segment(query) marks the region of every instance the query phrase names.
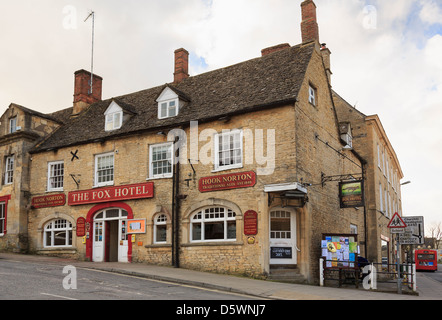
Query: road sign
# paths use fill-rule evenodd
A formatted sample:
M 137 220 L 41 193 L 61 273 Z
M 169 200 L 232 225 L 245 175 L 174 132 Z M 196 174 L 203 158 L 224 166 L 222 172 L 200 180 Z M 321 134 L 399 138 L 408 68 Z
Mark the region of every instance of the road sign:
M 393 217 L 390 221 L 387 227 L 391 229 L 393 229 L 406 228 L 407 226 L 403 219 L 400 216 L 397 212 L 396 212 Z
M 413 217 L 402 217 L 407 226 L 404 230 L 405 233 L 399 234 L 399 240 L 400 244 L 405 244 L 420 245 L 424 244 L 424 217 L 418 216 Z

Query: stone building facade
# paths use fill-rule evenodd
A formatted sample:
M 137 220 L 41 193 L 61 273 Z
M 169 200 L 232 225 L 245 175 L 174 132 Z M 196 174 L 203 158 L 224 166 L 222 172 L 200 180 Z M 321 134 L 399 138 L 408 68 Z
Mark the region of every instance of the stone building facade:
M 11 104 L 2 116 L 0 120 L 0 164 L 2 175 L 0 187 L 0 250 L 8 249 L 18 252 L 26 252 L 28 249 L 28 238 L 27 215 L 28 205 L 30 197 L 30 164 L 31 164 L 29 152 L 33 147 L 37 141 L 50 134 L 61 125 L 63 117 L 63 112 L 57 113 L 52 115 L 48 115 L 37 112 L 16 104 Z
M 353 144 L 354 148 L 367 162 L 365 193 L 366 201 L 368 240 L 371 244 L 366 257 L 371 261 L 381 262 L 382 261 L 392 263 L 395 247 L 393 239 L 387 226 L 393 215 L 397 212 L 402 216 L 401 186 L 400 182 L 404 177 L 396 152 L 391 144 L 379 118 L 377 115 L 366 116 L 360 111 L 354 108 L 335 92 L 333 92 L 333 96 L 338 116 L 341 121 L 350 123 L 353 131 Z
M 364 158 L 343 139 L 330 80 L 330 51 L 320 43 L 314 2 L 303 1 L 302 43 L 292 47 L 288 43 L 264 49 L 261 57 L 192 77 L 188 73 L 189 52 L 181 48 L 175 52 L 174 82 L 107 100 L 101 98 L 102 78 L 94 74 L 92 83 L 94 95 L 90 95 L 86 79 L 91 79 L 91 74 L 83 70 L 75 72 L 74 106 L 52 115 L 35 116 L 30 123 L 46 121 L 47 127 L 35 126 L 46 131 L 31 141 L 21 152 L 26 158 L 14 168 L 14 174 L 22 176 L 24 182 L 13 190 L 4 185 L 0 198 L 8 209 L 7 234 L 22 234 L 26 241 L 26 251 L 37 254 L 63 256 L 92 261 L 140 262 L 262 278 L 272 277 L 276 269 L 288 269 L 290 280 L 316 282 L 323 234 L 357 234 L 361 256 L 367 253 L 366 211 L 356 208 L 343 208 L 340 203 L 339 182 L 364 176 Z M 12 249 L 3 235 L 0 246 L 5 249 Z M 14 212 L 18 206 L 24 209 L 20 213 Z M 0 150 L 4 156 L 12 153 Z M 26 195 L 18 199 L 20 192 Z

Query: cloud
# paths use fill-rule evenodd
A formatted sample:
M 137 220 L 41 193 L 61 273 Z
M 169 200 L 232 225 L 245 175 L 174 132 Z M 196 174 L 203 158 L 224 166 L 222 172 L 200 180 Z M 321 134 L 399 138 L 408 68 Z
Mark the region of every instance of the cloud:
M 260 56 L 262 48 L 282 43 L 297 44 L 301 42 L 301 18 L 300 1 L 286 0 L 170 0 L 166 1 L 112 0 L 104 1 L 88 0 L 18 0 L 0 2 L 0 109 L 4 110 L 12 101 L 42 112 L 52 112 L 72 105 L 73 85 L 73 74 L 77 69 L 90 69 L 91 24 L 82 22 L 92 8 L 96 13 L 95 71 L 104 78 L 103 97 L 108 98 L 163 84 L 173 80 L 173 51 L 184 46 L 191 54 L 191 75 L 227 66 Z M 441 179 L 441 134 L 442 58 L 442 6 L 438 0 L 316 0 L 321 42 L 326 42 L 332 53 L 332 87 L 349 102 L 367 115 L 378 114 L 397 153 L 407 180 L 414 181 L 403 189 L 404 213 L 420 213 L 419 197 L 423 197 L 427 186 L 442 198 Z M 70 13 L 64 10 L 68 6 L 74 6 L 76 28 L 70 29 L 63 25 Z M 438 204 L 428 197 L 427 211 L 437 212 Z
M 442 24 L 442 8 L 438 5 L 436 1 L 432 0 L 421 0 L 420 3 L 422 7 L 422 10 L 421 10 L 419 15 L 423 22 L 430 24 Z

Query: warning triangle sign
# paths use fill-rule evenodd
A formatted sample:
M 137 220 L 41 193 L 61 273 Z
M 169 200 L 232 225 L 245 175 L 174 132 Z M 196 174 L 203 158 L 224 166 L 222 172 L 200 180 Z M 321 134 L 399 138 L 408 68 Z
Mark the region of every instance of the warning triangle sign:
M 403 219 L 400 216 L 397 212 L 396 212 L 393 217 L 390 221 L 387 227 L 390 228 L 406 228 L 407 226 Z

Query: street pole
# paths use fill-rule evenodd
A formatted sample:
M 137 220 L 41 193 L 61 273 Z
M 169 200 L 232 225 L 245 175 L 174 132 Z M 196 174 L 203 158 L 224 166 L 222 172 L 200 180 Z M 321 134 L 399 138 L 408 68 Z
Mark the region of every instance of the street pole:
M 397 235 L 397 250 L 397 274 L 398 278 L 397 280 L 398 290 L 398 294 L 402 294 L 402 282 L 400 268 L 400 249 L 399 236 L 399 232 Z

